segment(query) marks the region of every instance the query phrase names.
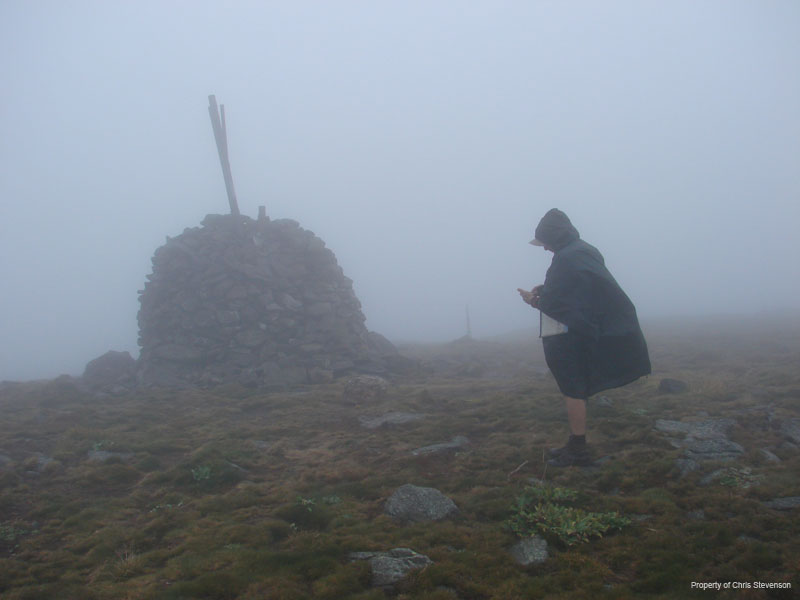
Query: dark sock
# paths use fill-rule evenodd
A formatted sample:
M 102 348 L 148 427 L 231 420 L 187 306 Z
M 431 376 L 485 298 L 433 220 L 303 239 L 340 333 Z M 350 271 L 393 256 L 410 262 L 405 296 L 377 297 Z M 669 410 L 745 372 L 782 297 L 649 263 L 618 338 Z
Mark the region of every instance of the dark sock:
M 573 435 L 571 434 L 568 442 L 568 446 L 573 449 L 580 450 L 584 449 L 586 445 L 586 435 Z

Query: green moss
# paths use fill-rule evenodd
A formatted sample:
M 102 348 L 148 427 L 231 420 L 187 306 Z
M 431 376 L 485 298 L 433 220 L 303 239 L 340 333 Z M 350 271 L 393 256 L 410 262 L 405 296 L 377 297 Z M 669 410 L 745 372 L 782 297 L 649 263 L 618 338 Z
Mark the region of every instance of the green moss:
M 338 600 L 363 591 L 369 587 L 371 574 L 367 563 L 362 561 L 353 564 L 338 566 L 329 574 L 319 578 L 311 586 L 313 597 L 322 600 Z
M 631 586 L 633 590 L 639 593 L 646 593 L 650 594 L 666 592 L 670 590 L 691 590 L 690 584 L 697 576 L 690 565 L 685 564 L 685 558 L 680 554 L 660 556 L 661 561 L 659 569 L 643 569 L 636 580 Z
M 126 485 L 134 483 L 140 479 L 141 473 L 134 468 L 120 462 L 111 462 L 95 467 L 86 474 L 84 479 L 87 484 L 95 486 L 104 485 Z
M 774 545 L 755 542 L 738 556 L 734 560 L 732 566 L 742 573 L 746 573 L 752 577 L 757 576 L 760 572 L 769 571 L 781 567 L 783 562 L 783 556 L 780 550 Z
M 191 599 L 216 600 L 236 600 L 241 592 L 246 588 L 247 582 L 239 579 L 228 573 L 204 573 L 192 581 L 180 582 L 171 587 L 163 597 L 170 600 L 187 600 Z
M 641 502 L 641 513 L 653 513 L 660 514 L 677 510 L 675 500 L 671 492 L 661 486 L 656 488 L 649 488 L 641 492 L 638 497 Z
M 45 598 L 79 598 L 87 600 L 101 600 L 102 597 L 96 592 L 79 583 L 68 583 L 62 582 L 47 583 L 28 585 L 10 591 L 3 595 L 4 600 L 41 600 Z
M 333 511 L 327 506 L 321 503 L 317 503 L 313 499 L 299 498 L 294 502 L 286 505 L 275 511 L 275 516 L 289 523 L 292 528 L 307 530 L 316 530 L 318 531 L 326 529 L 334 517 Z
M 323 578 L 335 572 L 339 567 L 339 550 L 329 551 L 324 550 L 275 552 L 265 551 L 244 551 L 238 558 L 234 569 L 244 572 L 275 573 L 287 573 L 309 582 Z
M 243 471 L 224 459 L 216 458 L 206 461 L 194 461 L 181 464 L 166 472 L 160 474 L 154 479 L 154 483 L 161 485 L 170 485 L 188 492 L 199 494 L 228 489 L 241 481 L 244 475 Z
M 603 470 L 597 477 L 595 484 L 599 490 L 603 492 L 618 491 L 623 481 L 626 470 L 626 466 L 618 462 L 614 462 Z
M 152 472 L 160 469 L 162 465 L 160 460 L 154 456 L 147 456 L 139 460 L 136 464 L 136 468 L 143 472 Z
M 137 393 L 106 403 L 89 402 L 79 393 L 50 386 L 44 408 L 41 390 L 0 397 L 4 416 L 0 423 L 0 448 L 21 448 L 12 468 L 2 472 L 0 548 L 0 593 L 3 599 L 65 597 L 108 600 L 120 598 L 383 599 L 386 593 L 371 588 L 368 562 L 348 562 L 348 552 L 409 547 L 430 557 L 436 564 L 411 574 L 391 592 L 398 598 L 448 599 L 685 597 L 690 579 L 792 581 L 800 548 L 800 524 L 793 513 L 767 510 L 761 502 L 777 496 L 800 495 L 795 478 L 800 462 L 752 399 L 731 392 L 734 372 L 736 389 L 763 389 L 781 420 L 800 418 L 791 396 L 800 386 L 799 376 L 787 357 L 800 355 L 800 337 L 784 342 L 792 352 L 772 353 L 766 363 L 751 344 L 712 352 L 715 363 L 696 364 L 683 349 L 652 345 L 659 370 L 692 381 L 693 395 L 667 398 L 656 393 L 656 379 L 614 391 L 615 406 L 596 413 L 590 402 L 590 440 L 613 460 L 591 469 L 544 469 L 543 448 L 562 442 L 567 433 L 562 400 L 549 379 L 522 376 L 516 379 L 408 378 L 385 399 L 367 407 L 341 403 L 341 382 L 307 389 L 307 395 L 230 390 Z M 559 546 L 544 564 L 525 568 L 515 564 L 508 552 L 516 537 L 502 527 L 522 490 L 520 484 L 530 478 L 546 479 L 548 492 L 531 492 L 525 511 L 538 504 L 591 513 L 622 512 L 645 517 L 609 536 L 589 538 L 589 543 Z M 738 419 L 730 437 L 749 450 L 740 460 L 720 466 L 759 476 L 753 485 L 696 485 L 703 472 L 680 478 L 673 461 L 682 454 L 652 429 L 655 418 L 692 419 L 698 411 Z M 460 519 L 400 526 L 382 513 L 386 497 L 405 482 L 446 490 L 461 509 Z M 430 416 L 412 425 L 372 431 L 358 425 L 358 416 L 394 410 L 424 412 Z M 466 434 L 471 443 L 463 452 L 412 458 L 412 448 L 449 439 Z M 88 462 L 86 452 L 95 447 L 134 454 L 130 459 Z M 62 463 L 34 476 L 39 452 Z M 775 464 L 764 461 L 757 448 L 771 447 L 783 462 Z M 703 508 L 706 519 L 687 519 L 686 512 Z M 569 488 L 580 493 L 557 498 L 554 488 Z
M 11 471 L 0 471 L 0 488 L 5 489 L 14 487 L 20 483 L 21 479 L 15 472 Z

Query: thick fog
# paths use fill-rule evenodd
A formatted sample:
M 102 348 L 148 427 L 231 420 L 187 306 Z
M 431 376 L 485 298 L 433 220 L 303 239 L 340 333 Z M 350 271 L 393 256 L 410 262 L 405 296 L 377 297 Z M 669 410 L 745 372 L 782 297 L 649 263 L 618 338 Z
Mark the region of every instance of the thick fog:
M 800 282 L 800 3 L 787 1 L 483 1 L 355 2 L 44 1 L 4 0 L 0 5 L 0 283 L 0 379 L 25 379 L 81 372 L 86 362 L 112 348 L 137 353 L 137 289 L 142 289 L 154 249 L 211 213 L 227 213 L 228 204 L 207 110 L 209 93 L 225 105 L 231 163 L 241 212 L 254 218 L 263 203 L 270 218 L 292 218 L 321 237 L 335 253 L 363 305 L 368 327 L 394 340 L 447 341 L 464 335 L 467 305 L 475 337 L 532 327 L 537 313 L 521 301 L 515 289 L 541 283 L 552 255 L 527 244 L 541 215 L 554 206 L 566 211 L 585 240 L 597 246 L 644 320 L 665 315 L 752 314 L 797 308 Z

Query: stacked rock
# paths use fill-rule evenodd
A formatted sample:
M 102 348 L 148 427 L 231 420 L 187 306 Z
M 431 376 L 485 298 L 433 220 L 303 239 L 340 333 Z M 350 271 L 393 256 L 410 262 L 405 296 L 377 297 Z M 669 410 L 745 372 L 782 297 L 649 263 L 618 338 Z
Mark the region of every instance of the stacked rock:
M 345 276 L 335 257 L 322 240 L 292 220 L 251 219 L 245 216 L 208 215 L 199 227 L 188 229 L 156 250 L 153 260 L 153 271 L 140 294 L 139 328 L 140 332 L 139 384 L 149 385 L 213 385 L 226 382 L 260 385 L 325 382 L 345 373 L 383 373 L 396 351 L 388 340 L 365 329 L 365 319 L 349 278 Z

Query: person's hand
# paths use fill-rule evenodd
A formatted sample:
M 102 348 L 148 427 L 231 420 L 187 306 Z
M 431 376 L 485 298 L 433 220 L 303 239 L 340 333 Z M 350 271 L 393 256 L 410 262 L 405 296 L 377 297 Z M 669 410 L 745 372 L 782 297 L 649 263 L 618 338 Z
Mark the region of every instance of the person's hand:
M 539 295 L 542 285 L 534 287 L 531 291 L 529 291 L 519 288 L 517 290 L 520 294 L 524 302 L 536 308 L 538 307 Z

